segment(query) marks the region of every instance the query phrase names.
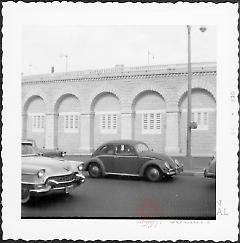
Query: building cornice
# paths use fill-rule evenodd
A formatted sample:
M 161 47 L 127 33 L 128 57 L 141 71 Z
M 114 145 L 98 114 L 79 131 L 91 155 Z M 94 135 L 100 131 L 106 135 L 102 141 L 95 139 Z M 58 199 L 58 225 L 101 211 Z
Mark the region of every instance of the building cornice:
M 125 67 L 121 69 L 117 68 L 113 69 L 108 69 L 90 70 L 78 72 L 60 73 L 52 74 L 48 74 L 25 76 L 22 77 L 22 84 L 50 83 L 63 82 L 68 82 L 91 81 L 113 80 L 136 79 L 152 79 L 164 77 L 169 77 L 188 76 L 186 65 L 170 65 L 168 66 L 147 66 L 131 68 Z M 192 71 L 192 75 L 195 76 L 216 75 L 216 64 L 212 63 L 203 63 L 199 64 L 193 64 Z

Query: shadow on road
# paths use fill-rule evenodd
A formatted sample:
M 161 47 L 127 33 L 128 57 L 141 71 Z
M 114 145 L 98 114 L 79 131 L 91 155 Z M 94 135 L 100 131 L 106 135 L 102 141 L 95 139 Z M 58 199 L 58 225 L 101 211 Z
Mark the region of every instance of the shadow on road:
M 143 181 L 150 183 L 167 183 L 175 181 L 177 179 L 174 177 L 167 177 L 162 180 L 163 181 L 156 182 L 152 182 L 143 177 L 135 176 L 130 176 L 114 175 L 107 175 L 103 177 L 97 178 L 92 178 L 87 174 L 84 176 L 88 179 L 96 180 L 101 179 L 107 179 L 105 180 L 111 179 L 115 179 L 121 181 L 141 181 L 145 182 Z
M 21 205 L 24 207 L 29 207 L 34 208 L 34 207 L 38 208 L 43 206 L 46 205 L 50 206 L 49 205 L 61 202 L 62 204 L 67 203 L 72 199 L 72 197 L 71 195 L 63 194 L 57 194 L 53 195 L 49 195 L 41 197 L 33 197 L 29 203 L 27 204 Z

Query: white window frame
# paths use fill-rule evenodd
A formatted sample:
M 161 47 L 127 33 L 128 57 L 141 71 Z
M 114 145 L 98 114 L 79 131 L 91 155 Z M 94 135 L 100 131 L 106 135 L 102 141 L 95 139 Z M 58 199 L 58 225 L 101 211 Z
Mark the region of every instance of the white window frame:
M 209 129 L 209 113 L 208 111 L 198 110 L 192 110 L 192 114 L 191 118 L 192 118 L 191 120 L 197 123 L 197 128 L 195 129 L 191 129 L 194 131 L 202 131 L 206 130 L 205 131 Z M 204 117 L 205 113 L 207 115 L 206 118 L 206 124 L 202 124 L 204 123 Z M 200 118 L 200 123 L 199 121 Z
M 32 132 L 44 132 L 45 126 L 45 113 L 30 113 L 29 116 L 31 117 L 32 121 Z
M 58 114 L 60 115 L 58 116 L 63 116 L 63 129 L 64 133 L 77 133 L 79 132 L 80 122 L 79 124 L 80 118 L 80 113 L 78 112 L 62 112 Z M 72 120 L 72 124 L 71 126 L 71 122 Z M 77 126 L 75 125 L 77 124 Z M 77 120 L 77 123 L 76 122 Z
M 197 127 L 196 129 L 192 129 L 192 131 L 205 131 L 209 130 L 209 116 L 210 112 L 213 112 L 217 110 L 214 108 L 193 108 L 192 110 L 192 114 L 191 118 L 192 118 L 191 120 L 196 122 L 197 123 Z M 207 113 L 207 120 L 206 124 L 202 124 L 199 124 L 198 122 L 198 118 L 199 114 L 200 112 L 200 117 L 201 123 L 202 123 L 203 120 L 204 122 L 204 113 Z M 187 109 L 182 109 L 182 112 L 187 112 Z
M 100 133 L 105 134 L 117 134 L 118 128 L 118 116 L 119 112 L 111 111 L 108 111 L 104 112 L 97 112 L 98 115 L 100 115 L 100 125 L 99 123 L 100 129 Z
M 142 134 L 161 134 L 162 132 L 162 114 L 165 113 L 165 110 L 142 110 L 140 111 L 136 111 L 137 114 L 141 114 L 142 116 L 142 126 L 141 130 Z M 159 118 L 156 117 L 160 116 L 159 117 Z M 160 124 L 157 123 L 161 122 L 160 123 Z M 146 121 L 147 118 L 147 123 Z

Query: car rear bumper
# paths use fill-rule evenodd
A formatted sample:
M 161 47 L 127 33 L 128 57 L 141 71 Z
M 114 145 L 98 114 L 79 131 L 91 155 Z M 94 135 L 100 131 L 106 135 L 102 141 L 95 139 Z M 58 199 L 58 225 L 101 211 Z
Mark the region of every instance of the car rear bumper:
M 76 187 L 80 185 L 85 182 L 85 178 L 84 176 L 80 174 L 76 174 L 76 176 L 73 180 L 69 181 L 58 182 L 53 180 L 48 180 L 45 184 L 39 185 L 34 185 L 34 188 L 31 188 L 29 191 L 32 196 L 39 196 L 48 194 L 63 193 L 69 193 Z
M 214 178 L 215 179 L 216 178 L 216 174 L 207 170 L 208 169 L 204 168 L 204 177 L 209 178 Z

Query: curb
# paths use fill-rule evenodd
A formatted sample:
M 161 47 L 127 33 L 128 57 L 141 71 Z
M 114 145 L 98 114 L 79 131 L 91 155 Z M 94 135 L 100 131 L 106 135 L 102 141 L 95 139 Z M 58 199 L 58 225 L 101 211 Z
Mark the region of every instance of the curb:
M 204 172 L 202 171 L 184 171 L 180 174 L 190 176 L 195 176 L 204 177 Z

